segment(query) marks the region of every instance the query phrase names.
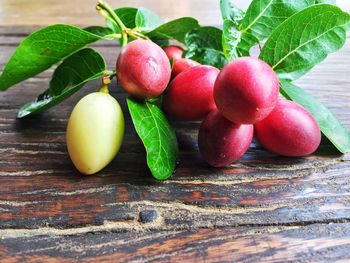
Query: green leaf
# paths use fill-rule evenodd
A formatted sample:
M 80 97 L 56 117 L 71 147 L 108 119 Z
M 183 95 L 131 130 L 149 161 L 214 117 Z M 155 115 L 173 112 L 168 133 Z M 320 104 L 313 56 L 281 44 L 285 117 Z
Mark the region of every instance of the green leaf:
M 238 8 L 234 5 L 233 0 L 220 0 L 221 13 L 222 15 L 223 20 L 230 20 L 236 24 L 237 26 L 243 18 L 245 14 L 242 10 Z
M 336 6 L 325 4 L 319 4 L 307 8 L 294 15 L 281 24 L 272 34 L 264 46 L 260 56 L 260 58 L 272 66 L 280 78 L 292 80 L 297 78 L 303 75 L 317 64 L 324 60 L 329 54 L 338 50 L 345 44 L 346 38 L 346 31 L 344 27 L 350 20 L 350 15 L 344 12 Z
M 139 31 L 148 32 L 153 30 L 158 27 L 164 23 L 163 19 L 161 18 L 156 14 L 150 10 L 146 8 L 139 8 L 136 15 L 135 21 L 136 27 L 137 27 Z
M 102 37 L 88 32 L 82 29 L 73 26 L 65 25 L 52 25 L 39 30 L 28 36 L 17 48 L 5 67 L 0 78 L 0 90 L 5 90 L 14 85 L 20 82 L 36 75 L 44 71 L 88 44 L 102 39 Z
M 298 0 L 294 1 L 288 0 L 253 0 L 240 24 L 239 28 L 242 34 L 241 41 L 238 48 L 243 55 L 249 55 L 250 48 L 267 38 L 275 28 L 292 15 L 315 3 L 315 0 Z
M 210 65 L 215 67 L 219 69 L 223 68 L 227 63 L 227 61 L 226 57 L 223 52 L 216 50 L 208 48 L 196 48 L 198 49 L 191 50 L 187 50 L 185 53 L 185 57 L 193 60 L 203 65 Z
M 136 130 L 146 149 L 147 155 L 147 163 L 150 170 L 154 177 L 159 180 L 164 180 L 170 177 L 174 173 L 178 158 L 178 146 L 175 133 L 170 126 L 163 112 L 155 105 L 148 102 L 144 103 L 128 98 L 127 101 L 128 107 Z
M 169 39 L 174 39 L 180 42 L 184 43 L 185 41 L 185 37 L 188 32 L 194 29 L 199 27 L 198 21 L 196 19 L 189 17 L 184 17 L 166 23 L 158 27 L 147 34 L 151 39 L 155 38 L 159 40 L 160 39 L 162 38 L 166 40 Z
M 84 30 L 91 33 L 99 36 L 103 38 L 107 38 L 114 33 L 112 29 L 104 27 L 96 26 L 92 26 L 84 28 Z
M 202 64 L 210 65 L 214 66 L 218 68 L 222 68 L 227 62 L 227 60 L 223 51 L 223 47 L 222 43 L 223 33 L 220 29 L 213 27 L 205 26 L 207 27 L 201 27 L 194 29 L 187 33 L 185 39 L 185 43 L 188 49 L 184 57 L 192 59 Z
M 239 57 L 240 55 L 238 52 L 237 47 L 241 39 L 241 33 L 238 29 L 236 24 L 233 21 L 225 19 L 227 20 L 224 20 L 223 29 L 223 42 L 222 40 L 224 52 L 226 56 L 229 61 L 233 60 Z
M 129 7 L 123 7 L 121 8 L 115 9 L 114 11 L 124 24 L 127 28 L 131 28 L 132 29 L 136 27 L 135 21 L 136 19 L 136 15 L 138 11 L 138 9 L 137 8 Z M 121 32 L 119 26 L 118 26 L 113 22 L 110 20 L 106 20 L 107 26 L 113 30 L 115 34 L 116 33 L 120 33 Z
M 335 5 L 336 4 L 336 0 L 316 0 L 315 3 L 318 4 L 320 3 L 333 4 Z
M 223 31 L 215 27 L 205 26 L 204 27 L 200 27 L 192 30 L 188 32 L 185 38 L 185 42 L 186 46 L 190 49 L 203 48 L 208 48 L 220 51 L 223 51 L 222 42 L 221 43 L 222 39 Z
M 313 116 L 319 125 L 322 132 L 332 143 L 341 153 L 346 153 L 350 152 L 350 134 L 348 130 L 344 127 L 332 113 L 329 109 L 328 109 L 320 102 L 315 98 L 302 89 L 298 87 L 287 81 L 281 80 L 281 93 L 288 99 L 290 99 L 300 104 L 306 108 Z
M 105 72 L 105 64 L 104 60 L 99 53 L 90 48 L 85 48 L 75 53 L 63 61 L 56 69 L 52 77 L 49 88 L 34 101 L 23 106 L 18 113 L 18 118 L 22 118 L 42 111 L 51 108 L 64 100 L 80 89 L 87 82 L 101 77 Z

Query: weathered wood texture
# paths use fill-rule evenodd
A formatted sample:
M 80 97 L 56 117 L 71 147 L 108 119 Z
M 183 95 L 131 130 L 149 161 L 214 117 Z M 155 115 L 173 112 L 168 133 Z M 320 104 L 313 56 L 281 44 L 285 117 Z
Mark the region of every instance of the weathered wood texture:
M 126 137 L 120 153 L 112 163 L 97 176 L 84 177 L 77 172 L 70 162 L 65 143 L 65 130 L 69 114 L 76 103 L 83 95 L 98 88 L 98 82 L 91 83 L 61 105 L 40 115 L 24 120 L 16 120 L 16 112 L 20 106 L 32 99 L 47 87 L 52 69 L 0 94 L 0 257 L 4 262 L 73 261 L 79 259 L 106 261 L 197 261 L 220 262 L 224 261 L 267 262 L 281 262 L 297 260 L 302 262 L 350 260 L 350 156 L 327 152 L 327 147 L 322 147 L 318 153 L 307 158 L 283 158 L 267 152 L 255 142 L 241 161 L 223 169 L 209 168 L 200 157 L 196 143 L 198 123 L 174 123 L 181 147 L 180 163 L 173 177 L 164 183 L 153 180 L 146 167 L 144 150 L 132 127 L 125 105 L 125 96 L 113 82 L 113 94 L 122 103 L 126 117 Z M 346 127 L 350 128 L 350 80 L 349 76 L 350 40 L 344 49 L 333 55 L 304 78 L 299 83 L 333 110 Z M 0 28 L 0 68 L 2 68 L 20 40 L 32 29 Z M 106 56 L 109 66 L 114 67 L 119 48 L 110 43 L 104 42 L 93 46 Z

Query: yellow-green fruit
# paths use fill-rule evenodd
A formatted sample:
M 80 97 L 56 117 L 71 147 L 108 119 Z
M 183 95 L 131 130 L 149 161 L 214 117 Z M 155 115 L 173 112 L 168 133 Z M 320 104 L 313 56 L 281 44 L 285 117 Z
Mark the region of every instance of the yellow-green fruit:
M 75 107 L 69 119 L 66 135 L 68 151 L 72 161 L 77 169 L 82 173 L 88 175 L 96 173 L 105 167 L 114 159 L 120 148 L 123 140 L 124 132 L 124 118 L 123 113 L 119 104 L 113 97 L 108 94 L 100 92 L 96 92 L 88 95 L 81 99 Z

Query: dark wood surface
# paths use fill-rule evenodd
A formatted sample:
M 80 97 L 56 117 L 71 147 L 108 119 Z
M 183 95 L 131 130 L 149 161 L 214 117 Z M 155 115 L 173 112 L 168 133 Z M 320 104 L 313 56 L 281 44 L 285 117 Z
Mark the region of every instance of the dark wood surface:
M 84 260 L 95 262 L 111 261 L 200 262 L 284 262 L 288 261 L 309 262 L 345 262 L 350 259 L 350 155 L 341 155 L 323 146 L 316 154 L 306 158 L 282 158 L 263 150 L 257 143 L 253 143 L 247 154 L 238 162 L 224 169 L 214 169 L 207 166 L 199 155 L 196 140 L 198 123 L 174 123 L 180 144 L 180 163 L 173 177 L 166 182 L 156 182 L 147 170 L 143 147 L 136 135 L 125 107 L 125 96 L 113 82 L 112 93 L 123 105 L 126 118 L 126 137 L 120 153 L 110 165 L 96 176 L 82 176 L 73 167 L 66 150 L 65 135 L 67 120 L 73 107 L 82 96 L 98 89 L 98 83 L 94 82 L 54 109 L 29 119 L 17 120 L 16 113 L 20 106 L 32 99 L 47 87 L 52 69 L 0 94 L 0 262 L 59 262 Z M 333 55 L 298 83 L 326 104 L 342 121 L 350 129 L 350 80 L 349 76 L 350 44 L 349 40 L 343 50 Z M 2 68 L 20 41 L 32 28 L 18 28 L 0 27 L 0 68 Z M 106 57 L 108 63 L 112 68 L 120 48 L 104 42 L 93 46 Z

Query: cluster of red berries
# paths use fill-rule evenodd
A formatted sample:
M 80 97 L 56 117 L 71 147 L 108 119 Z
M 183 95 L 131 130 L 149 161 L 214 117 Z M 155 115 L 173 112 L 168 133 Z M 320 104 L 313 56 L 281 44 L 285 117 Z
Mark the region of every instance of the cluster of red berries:
M 124 47 L 118 59 L 117 66 L 117 74 L 119 83 L 129 94 L 142 100 L 158 97 L 165 91 L 163 105 L 165 112 L 171 117 L 178 120 L 189 121 L 204 120 L 199 129 L 198 143 L 200 151 L 204 159 L 211 165 L 217 167 L 226 166 L 238 160 L 245 154 L 251 143 L 254 134 L 260 143 L 267 149 L 275 153 L 285 156 L 297 157 L 306 156 L 314 152 L 319 146 L 321 139 L 321 134 L 318 124 L 309 112 L 300 105 L 279 97 L 279 79 L 271 67 L 261 60 L 251 57 L 241 57 L 228 64 L 220 71 L 214 67 L 200 64 L 192 60 L 183 58 L 183 49 L 176 46 L 169 46 L 162 49 L 152 42 L 145 40 L 135 40 Z M 174 63 L 172 71 L 168 59 L 173 59 Z

